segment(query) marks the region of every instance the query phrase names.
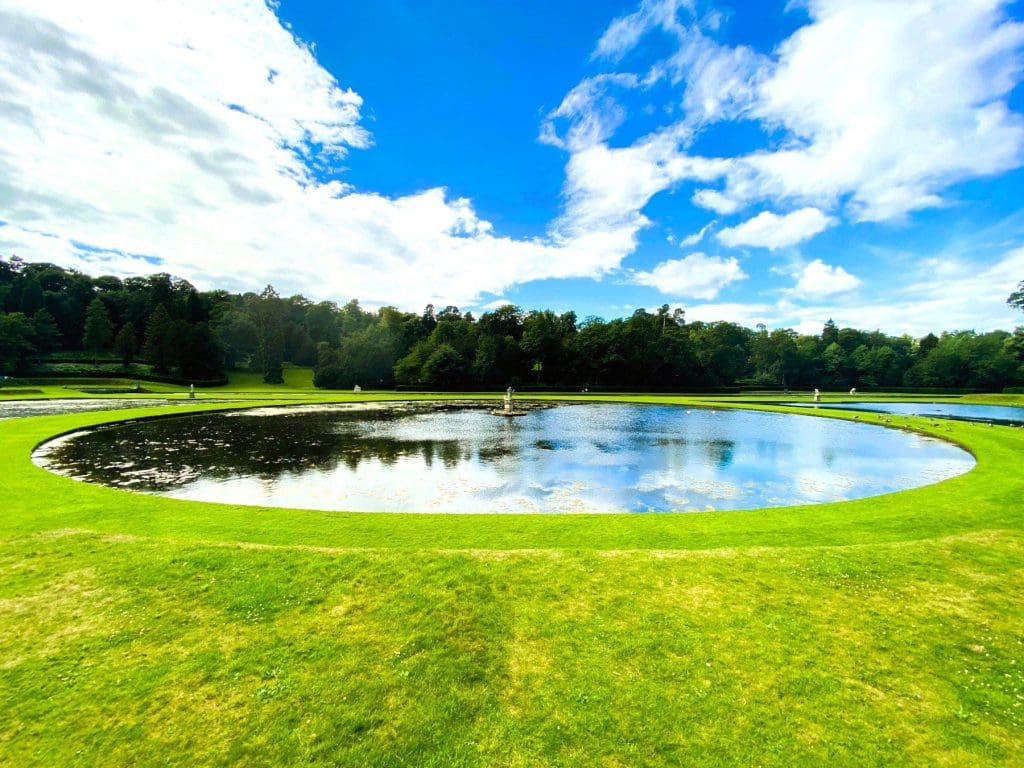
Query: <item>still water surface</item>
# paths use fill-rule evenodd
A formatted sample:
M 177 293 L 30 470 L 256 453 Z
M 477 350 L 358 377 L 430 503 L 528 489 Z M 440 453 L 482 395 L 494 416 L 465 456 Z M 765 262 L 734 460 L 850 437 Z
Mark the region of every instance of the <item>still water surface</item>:
M 971 421 L 1011 424 L 1024 424 L 1024 407 L 960 403 L 912 402 L 878 402 L 866 401 L 845 403 L 788 403 L 800 407 L 817 407 L 827 409 L 843 409 L 911 416 L 929 416 Z
M 0 420 L 30 416 L 41 416 L 83 412 L 104 411 L 140 407 L 152 407 L 179 404 L 183 405 L 193 401 L 173 401 L 165 399 L 141 398 L 77 398 L 73 399 L 48 399 L 0 401 Z
M 36 463 L 79 479 L 184 499 L 329 510 L 443 512 L 651 512 L 749 508 L 834 501 L 862 497 L 931 483 L 966 472 L 973 466 L 973 457 L 954 445 L 910 433 L 830 419 L 748 411 L 609 404 L 570 405 L 540 409 L 518 418 L 498 417 L 479 407 L 395 404 L 387 406 L 315 406 L 259 409 L 126 423 L 60 438 L 37 450 Z

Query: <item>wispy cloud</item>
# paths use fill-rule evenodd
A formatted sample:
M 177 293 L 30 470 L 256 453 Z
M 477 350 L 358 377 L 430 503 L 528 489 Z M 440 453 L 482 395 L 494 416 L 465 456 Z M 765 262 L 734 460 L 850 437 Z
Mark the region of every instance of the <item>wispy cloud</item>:
M 681 247 L 691 247 L 701 242 L 707 233 L 716 223 L 714 220 L 703 227 L 697 232 L 689 235 L 681 239 L 679 243 Z
M 669 32 L 678 32 L 683 30 L 678 18 L 681 9 L 685 9 L 692 15 L 694 8 L 692 0 L 642 0 L 638 9 L 633 13 L 617 18 L 611 22 L 599 40 L 593 54 L 593 58 L 605 58 L 617 61 L 634 48 L 651 29 L 660 28 Z

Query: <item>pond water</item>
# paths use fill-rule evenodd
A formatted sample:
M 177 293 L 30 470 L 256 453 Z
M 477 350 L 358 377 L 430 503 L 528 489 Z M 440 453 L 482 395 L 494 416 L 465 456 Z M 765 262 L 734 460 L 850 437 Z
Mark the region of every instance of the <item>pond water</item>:
M 911 416 L 923 416 L 949 418 L 961 420 L 1008 424 L 1024 424 L 1024 407 L 957 403 L 913 402 L 853 402 L 849 403 L 787 403 L 794 406 L 831 409 L 843 409 Z
M 647 512 L 750 508 L 833 501 L 873 495 L 931 483 L 968 471 L 975 461 L 966 451 L 944 441 L 880 427 L 829 419 L 748 411 L 609 404 L 568 405 L 539 409 L 517 418 L 496 417 L 481 407 L 393 404 L 386 406 L 315 406 L 261 409 L 131 422 L 65 436 L 42 446 L 34 456 L 39 465 L 79 479 L 183 499 L 328 510 L 438 512 Z
M 28 416 L 39 416 L 81 412 L 114 410 L 137 407 L 151 407 L 174 404 L 176 402 L 163 399 L 139 398 L 72 398 L 62 399 L 15 400 L 0 401 L 0 420 Z M 186 401 L 177 401 L 182 405 Z

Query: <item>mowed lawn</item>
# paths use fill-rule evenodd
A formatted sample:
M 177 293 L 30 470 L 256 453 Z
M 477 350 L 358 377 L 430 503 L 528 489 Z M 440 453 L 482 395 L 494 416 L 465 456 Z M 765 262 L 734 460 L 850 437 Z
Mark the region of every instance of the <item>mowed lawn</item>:
M 967 475 L 914 491 L 840 504 L 731 513 L 534 516 L 342 514 L 180 502 L 93 486 L 49 474 L 29 463 L 29 452 L 42 438 L 86 424 L 162 412 L 144 410 L 12 420 L 0 425 L 0 766 L 317 765 L 389 766 L 881 765 L 1024 765 L 1024 429 L 898 418 L 891 423 L 953 439 L 973 451 L 979 464 Z M 620 400 L 698 404 L 698 399 L 629 397 Z

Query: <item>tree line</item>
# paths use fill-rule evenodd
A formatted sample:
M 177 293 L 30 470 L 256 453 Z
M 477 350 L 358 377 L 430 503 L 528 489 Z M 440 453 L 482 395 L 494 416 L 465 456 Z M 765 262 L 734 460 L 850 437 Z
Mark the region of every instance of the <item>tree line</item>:
M 261 293 L 200 292 L 188 282 L 162 273 L 140 278 L 95 277 L 47 263 L 28 263 L 14 257 L 0 260 L 0 374 L 29 373 L 49 356 L 74 353 L 93 361 L 116 359 L 125 367 L 142 361 L 155 373 L 201 382 L 238 368 L 260 371 L 268 383 L 281 383 L 285 363 L 314 367 L 314 385 L 330 389 L 387 388 L 403 385 L 452 389 L 539 386 L 683 390 L 741 385 L 776 388 L 957 388 L 993 390 L 1024 385 L 1024 329 L 978 333 L 966 330 L 914 338 L 838 326 L 828 319 L 818 334 L 799 334 L 790 329 L 746 328 L 735 323 L 687 321 L 682 309 L 638 310 L 625 319 L 579 318 L 574 312 L 524 311 L 510 304 L 475 316 L 452 306 L 412 314 L 389 306 L 371 312 L 357 303 L 313 302 L 300 295 L 283 298 L 269 285 Z M 1024 310 L 1024 282 L 1007 302 Z

